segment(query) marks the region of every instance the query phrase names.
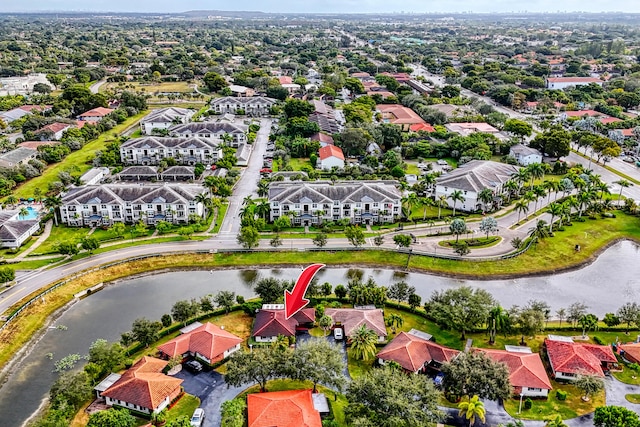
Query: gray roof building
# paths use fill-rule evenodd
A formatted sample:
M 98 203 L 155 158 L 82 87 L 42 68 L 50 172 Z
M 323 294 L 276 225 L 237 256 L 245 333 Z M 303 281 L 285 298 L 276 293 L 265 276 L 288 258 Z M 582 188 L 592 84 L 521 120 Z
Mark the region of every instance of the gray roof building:
M 19 147 L 4 154 L 0 155 L 0 166 L 11 167 L 18 165 L 34 158 L 37 154 L 37 150 L 32 149 L 24 147 Z
M 447 174 L 437 178 L 436 183 L 437 185 L 465 191 L 479 192 L 486 188 L 493 189 L 499 188 L 513 176 L 520 168 L 517 166 L 491 161 L 473 160 Z

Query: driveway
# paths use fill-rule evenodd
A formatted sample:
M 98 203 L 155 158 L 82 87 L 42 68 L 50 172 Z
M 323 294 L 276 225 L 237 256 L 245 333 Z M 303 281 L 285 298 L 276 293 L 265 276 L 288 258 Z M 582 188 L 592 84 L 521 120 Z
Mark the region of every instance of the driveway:
M 623 383 L 611 376 L 605 379 L 606 401 L 607 406 L 621 406 L 640 414 L 640 405 L 629 402 L 625 399 L 625 395 L 630 394 L 640 394 L 640 386 L 636 385 L 631 385 Z
M 201 403 L 200 407 L 204 409 L 205 417 L 203 427 L 219 427 L 221 424 L 221 406 L 224 401 L 231 400 L 248 387 L 249 385 L 238 387 L 228 387 L 222 375 L 214 371 L 206 372 L 202 372 L 198 374 L 193 374 L 183 369 L 183 370 L 174 376 L 184 380 L 182 385 L 187 393 L 200 397 Z

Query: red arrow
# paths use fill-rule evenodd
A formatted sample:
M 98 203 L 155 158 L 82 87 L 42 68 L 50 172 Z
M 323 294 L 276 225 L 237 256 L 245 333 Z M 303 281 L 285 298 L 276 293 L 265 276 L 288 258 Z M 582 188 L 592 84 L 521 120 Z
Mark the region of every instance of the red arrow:
M 285 304 L 285 316 L 287 320 L 298 312 L 307 305 L 310 301 L 304 297 L 305 294 L 314 276 L 318 270 L 325 266 L 324 264 L 313 264 L 303 270 L 296 282 L 292 291 L 285 290 L 284 296 Z

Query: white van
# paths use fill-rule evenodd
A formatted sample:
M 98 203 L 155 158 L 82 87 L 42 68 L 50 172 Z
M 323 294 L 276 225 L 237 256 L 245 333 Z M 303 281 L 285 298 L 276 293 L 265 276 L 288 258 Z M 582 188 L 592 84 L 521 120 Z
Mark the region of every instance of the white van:
M 333 332 L 334 338 L 336 340 L 342 340 L 343 338 L 343 329 L 341 328 L 335 328 Z

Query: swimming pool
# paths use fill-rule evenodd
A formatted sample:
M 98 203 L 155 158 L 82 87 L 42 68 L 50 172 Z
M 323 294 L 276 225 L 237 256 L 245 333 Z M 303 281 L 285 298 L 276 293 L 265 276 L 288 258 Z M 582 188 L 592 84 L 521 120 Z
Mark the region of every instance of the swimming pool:
M 39 214 L 39 213 L 38 209 L 29 206 L 29 207 L 26 208 L 28 212 L 28 215 L 24 216 L 19 215 L 17 220 L 34 220 L 38 218 Z

